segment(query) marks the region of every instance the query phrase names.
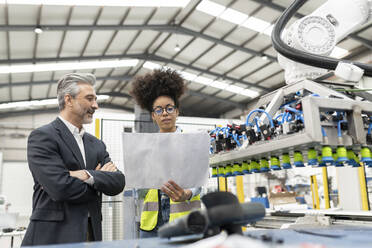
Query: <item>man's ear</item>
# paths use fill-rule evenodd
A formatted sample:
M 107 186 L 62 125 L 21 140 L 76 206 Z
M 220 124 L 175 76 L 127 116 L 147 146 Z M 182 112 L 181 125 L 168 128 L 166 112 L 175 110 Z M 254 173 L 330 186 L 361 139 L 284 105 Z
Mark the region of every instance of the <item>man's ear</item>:
M 64 97 L 65 105 L 68 106 L 72 106 L 72 96 L 68 94 L 67 93 Z

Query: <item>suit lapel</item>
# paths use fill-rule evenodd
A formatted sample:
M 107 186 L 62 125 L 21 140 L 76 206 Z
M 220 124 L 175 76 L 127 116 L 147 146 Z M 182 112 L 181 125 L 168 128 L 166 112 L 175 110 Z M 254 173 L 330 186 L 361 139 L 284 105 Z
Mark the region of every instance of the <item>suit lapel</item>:
M 97 165 L 96 163 L 97 163 L 96 159 L 95 152 L 92 139 L 86 134 L 84 134 L 83 139 L 85 153 L 86 163 L 86 168 L 89 169 L 94 170 Z
M 70 149 L 74 156 L 78 161 L 81 169 L 84 169 L 85 165 L 84 164 L 83 158 L 80 151 L 79 147 L 75 139 L 70 131 L 62 121 L 58 118 L 53 122 L 54 127 L 59 131 L 61 137 L 64 141 L 69 149 Z

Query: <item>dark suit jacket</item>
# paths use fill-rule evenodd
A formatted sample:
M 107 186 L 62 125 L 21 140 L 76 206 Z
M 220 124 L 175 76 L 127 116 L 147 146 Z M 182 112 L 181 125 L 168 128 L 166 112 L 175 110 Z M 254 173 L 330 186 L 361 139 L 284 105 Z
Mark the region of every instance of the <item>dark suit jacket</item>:
M 83 137 L 86 160 L 86 168 L 84 164 L 83 159 L 77 143 L 72 134 L 58 117 L 56 120 L 33 131 L 29 136 L 27 149 L 29 166 L 34 180 L 33 209 L 29 224 L 21 246 L 82 242 L 87 240 L 88 211 L 91 218 L 94 236 L 94 240 L 102 240 L 101 213 L 101 205 L 102 193 L 112 196 L 118 194 L 123 191 L 125 184 L 125 178 L 121 171 L 114 172 L 94 171 L 99 162 L 102 166 L 111 160 L 103 142 L 86 132 Z M 82 181 L 69 175 L 70 170 L 80 170 L 85 168 L 94 178 L 94 185 L 90 186 Z

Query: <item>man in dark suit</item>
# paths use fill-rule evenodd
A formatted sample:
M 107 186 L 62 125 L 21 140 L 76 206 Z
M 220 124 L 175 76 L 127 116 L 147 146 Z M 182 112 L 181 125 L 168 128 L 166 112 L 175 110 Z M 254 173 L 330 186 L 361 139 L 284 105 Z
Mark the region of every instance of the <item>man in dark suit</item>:
M 101 223 L 102 219 L 101 208 L 102 193 L 112 196 L 118 194 L 123 191 L 125 184 L 125 177 L 111 161 L 104 143 L 93 136 L 84 132 L 83 125 L 92 122 L 93 114 L 98 107 L 94 88 L 95 78 L 93 74 L 71 73 L 62 77 L 58 83 L 57 94 L 59 104 L 60 114 L 56 120 L 33 131 L 30 135 L 28 141 L 28 163 L 34 180 L 33 209 L 28 228 L 22 243 L 22 246 L 94 241 L 102 240 L 102 230 Z

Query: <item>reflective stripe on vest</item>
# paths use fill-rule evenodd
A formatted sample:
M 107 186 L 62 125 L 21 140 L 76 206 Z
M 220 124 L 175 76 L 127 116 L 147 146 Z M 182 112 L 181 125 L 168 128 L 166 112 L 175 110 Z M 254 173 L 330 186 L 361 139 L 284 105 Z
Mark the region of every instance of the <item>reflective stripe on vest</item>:
M 146 195 L 144 201 L 144 205 L 141 217 L 140 227 L 142 230 L 149 231 L 153 230 L 157 224 L 159 206 L 158 193 L 158 189 L 150 189 Z M 170 222 L 178 218 L 188 214 L 191 210 L 196 209 L 201 207 L 200 196 L 199 194 L 188 201 L 182 202 L 174 202 L 170 199 L 170 213 L 169 220 Z
M 171 222 L 176 219 L 188 214 L 194 209 L 198 209 L 201 208 L 200 195 L 196 195 L 198 196 L 195 196 L 188 201 L 180 202 L 172 202 L 174 201 L 170 200 L 170 214 L 169 221 Z

